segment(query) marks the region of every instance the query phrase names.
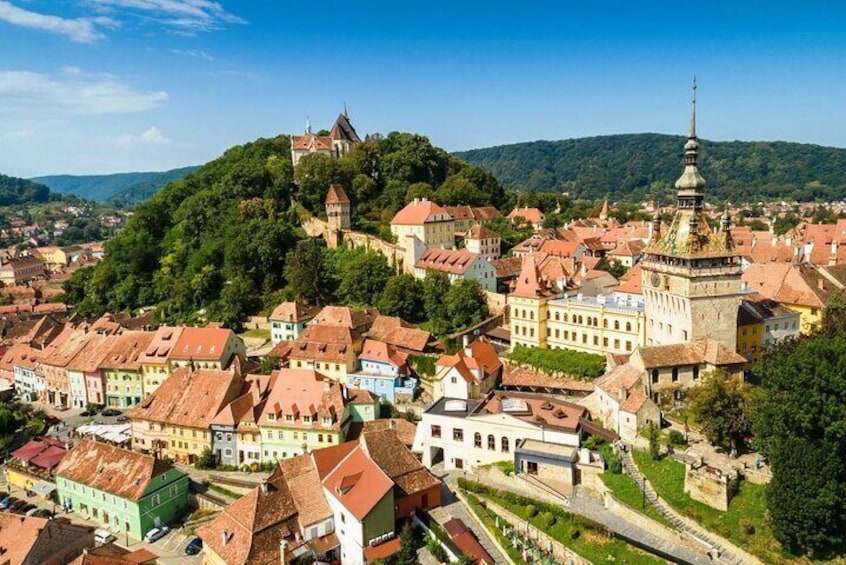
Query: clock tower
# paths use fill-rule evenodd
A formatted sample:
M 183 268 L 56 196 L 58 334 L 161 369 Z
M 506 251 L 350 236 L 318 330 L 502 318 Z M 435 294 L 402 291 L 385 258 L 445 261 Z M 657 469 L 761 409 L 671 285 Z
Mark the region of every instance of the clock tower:
M 696 84 L 694 80 L 690 130 L 684 147 L 685 157 L 684 171 L 675 184 L 677 191 L 677 209 L 670 227 L 663 234 L 657 211 L 653 220 L 652 237 L 644 252 L 642 264 L 642 286 L 644 295 L 647 345 L 682 343 L 705 338 L 719 340 L 733 352 L 736 348 L 737 314 L 741 299 L 741 272 L 740 255 L 735 250 L 731 235 L 731 223 L 727 208 L 723 215 L 719 232 L 712 231 L 703 210 L 704 189 L 706 184 L 698 169 L 697 162 L 699 147 L 695 129 L 696 111 Z

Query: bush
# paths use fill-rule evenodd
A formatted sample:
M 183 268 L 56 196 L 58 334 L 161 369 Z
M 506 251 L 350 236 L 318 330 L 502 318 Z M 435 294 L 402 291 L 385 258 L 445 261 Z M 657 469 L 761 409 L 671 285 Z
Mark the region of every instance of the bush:
M 436 538 L 429 538 L 427 544 L 427 548 L 436 560 L 440 563 L 445 563 L 449 560 L 446 552 Z
M 532 518 L 536 516 L 538 512 L 537 507 L 531 504 L 526 507 L 526 511 L 528 518 Z
M 566 349 L 543 349 L 516 345 L 513 350 L 505 355 L 509 359 L 517 363 L 527 364 L 540 370 L 549 373 L 562 372 L 574 378 L 592 380 L 604 374 L 606 362 L 604 356 Z
M 546 511 L 541 517 L 541 522 L 544 527 L 548 529 L 555 525 L 557 520 L 556 515 L 549 511 Z
M 203 451 L 199 457 L 196 461 L 194 465 L 196 469 L 214 469 L 217 465 L 217 460 L 214 454 L 211 449 L 207 447 Z
M 678 430 L 672 428 L 668 433 L 668 440 L 671 445 L 678 446 L 682 446 L 687 445 L 684 434 Z

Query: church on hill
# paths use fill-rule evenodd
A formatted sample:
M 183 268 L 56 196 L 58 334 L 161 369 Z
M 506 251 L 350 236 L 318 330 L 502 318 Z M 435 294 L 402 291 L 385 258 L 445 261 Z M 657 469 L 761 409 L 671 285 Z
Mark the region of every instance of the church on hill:
M 361 140 L 351 122 L 345 105 L 343 111 L 336 120 L 328 135 L 313 134 L 310 121 L 307 121 L 304 135 L 291 135 L 291 152 L 293 164 L 295 168 L 303 156 L 314 153 L 324 154 L 332 158 L 339 158 L 347 153 L 352 149 L 353 145 Z

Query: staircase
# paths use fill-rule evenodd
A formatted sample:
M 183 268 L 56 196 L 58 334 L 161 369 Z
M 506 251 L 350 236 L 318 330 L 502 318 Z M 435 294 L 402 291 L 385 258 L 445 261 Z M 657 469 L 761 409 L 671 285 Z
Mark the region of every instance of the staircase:
M 639 471 L 628 450 L 624 452 L 620 452 L 625 470 L 635 481 L 644 493 L 647 501 L 655 510 L 665 518 L 676 528 L 694 541 L 706 547 L 716 563 L 727 565 L 741 565 L 750 561 L 734 555 L 726 546 L 726 541 L 697 525 L 691 520 L 684 518 L 659 497 L 643 474 Z

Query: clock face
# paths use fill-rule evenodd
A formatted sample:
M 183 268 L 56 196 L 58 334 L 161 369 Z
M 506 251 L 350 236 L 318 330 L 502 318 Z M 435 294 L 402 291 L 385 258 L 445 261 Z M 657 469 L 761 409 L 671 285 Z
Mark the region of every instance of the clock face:
M 660 278 L 658 274 L 659 273 L 653 272 L 651 276 L 651 282 L 654 287 L 658 287 L 660 283 Z

